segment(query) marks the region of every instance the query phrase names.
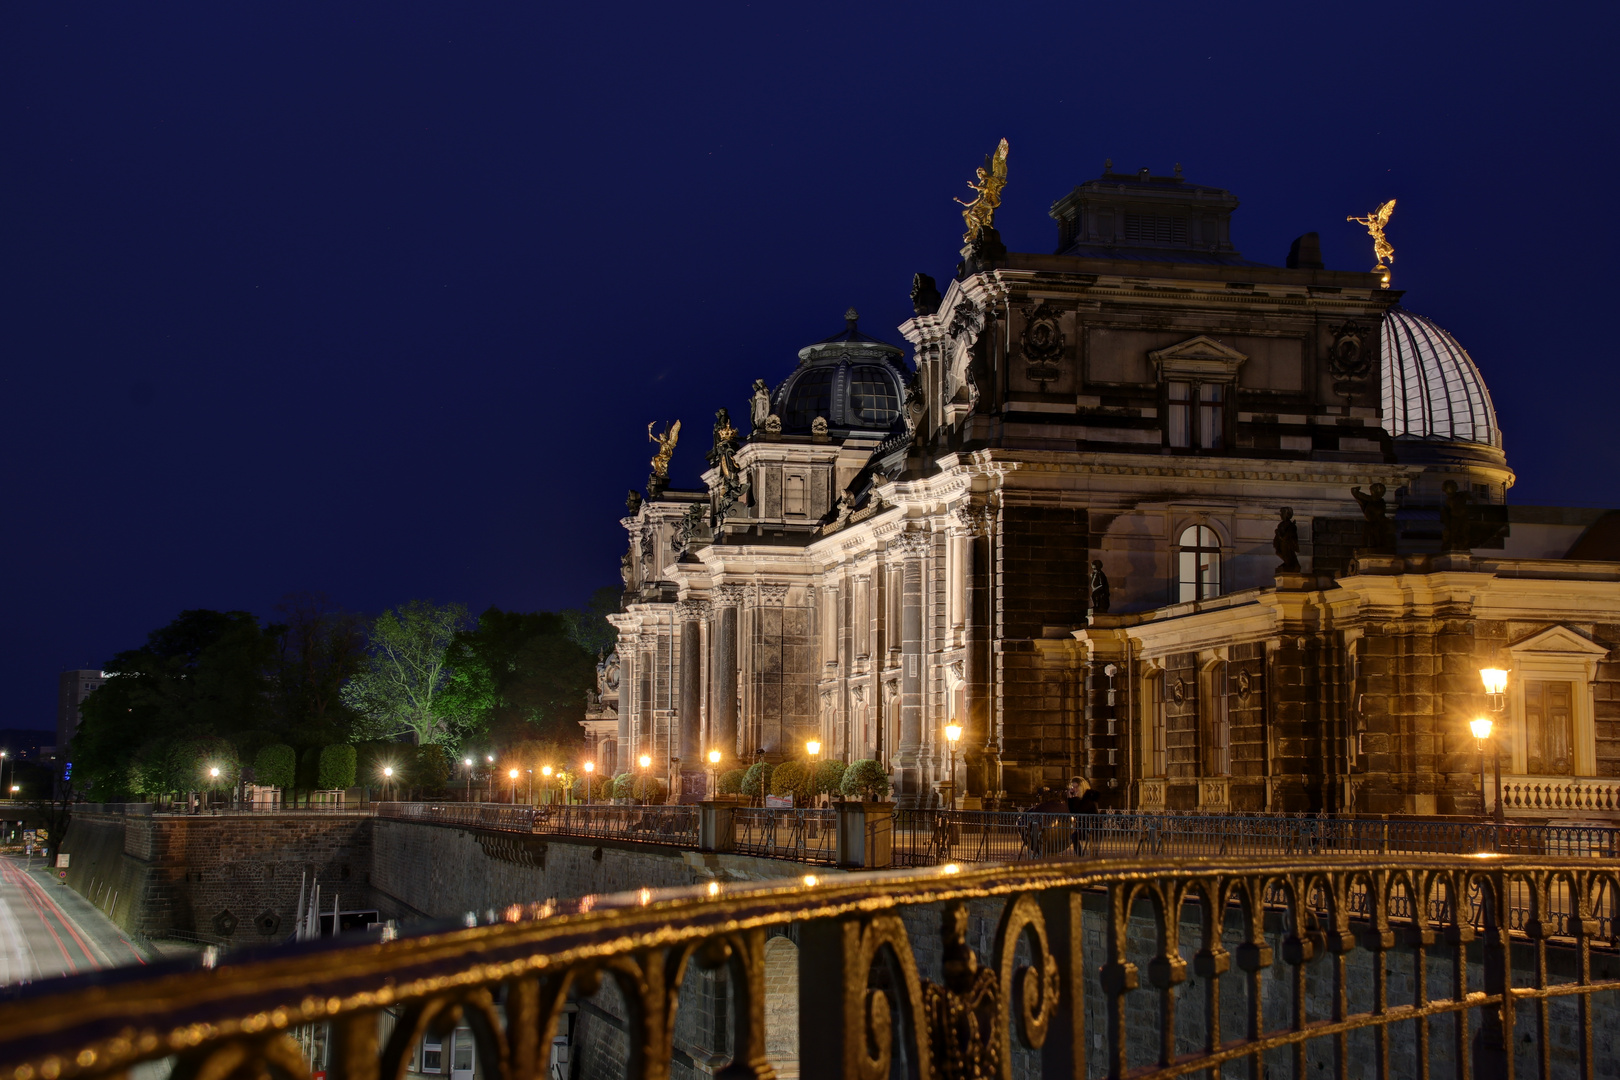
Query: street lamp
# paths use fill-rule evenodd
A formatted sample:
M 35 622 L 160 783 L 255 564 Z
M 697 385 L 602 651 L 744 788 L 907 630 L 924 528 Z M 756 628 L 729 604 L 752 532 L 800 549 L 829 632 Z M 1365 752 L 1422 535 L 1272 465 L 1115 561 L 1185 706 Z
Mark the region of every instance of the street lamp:
M 643 772 L 642 783 L 642 798 L 644 803 L 648 800 L 650 779 L 650 768 L 652 760 L 649 755 L 643 754 L 639 756 L 638 763 Z
M 549 799 L 548 793 L 550 788 L 550 781 L 553 774 L 553 768 L 549 765 L 543 765 L 541 771 L 543 777 L 542 794 L 542 802 L 547 802 Z
M 1506 708 L 1505 691 L 1509 672 L 1499 668 L 1483 668 L 1480 672 L 1490 711 L 1500 717 Z M 1492 741 L 1495 799 L 1494 821 L 1499 825 L 1504 824 L 1501 783 L 1500 740 L 1499 736 Z
M 717 748 L 708 752 L 707 756 L 711 781 L 711 798 L 718 796 L 717 779 L 717 769 L 721 759 L 721 753 Z
M 587 760 L 583 765 L 583 769 L 585 773 L 585 800 L 588 805 L 591 801 L 591 787 L 592 775 L 595 770 L 595 765 L 594 761 Z
M 1491 737 L 1493 729 L 1493 722 L 1489 717 L 1481 716 L 1470 721 L 1469 726 L 1472 734 L 1476 741 L 1476 747 L 1479 757 L 1480 790 L 1482 803 L 1482 817 L 1485 816 L 1485 744 Z
M 515 806 L 515 793 L 516 781 L 519 775 L 519 770 L 515 768 L 509 769 L 509 776 L 511 783 L 511 801 Z
M 473 764 L 472 758 L 468 757 L 464 759 L 464 767 L 467 792 L 467 800 L 470 804 L 470 790 L 471 772 Z
M 808 793 L 808 799 L 813 801 L 816 794 L 816 758 L 821 748 L 820 740 L 812 739 L 805 743 L 807 754 L 807 780 L 806 789 Z
M 963 732 L 962 726 L 958 723 L 952 722 L 944 728 L 948 744 L 950 768 L 949 776 L 950 796 L 950 809 L 954 811 L 955 807 L 955 756 L 957 743 Z
M 384 788 L 385 800 L 388 798 L 393 772 L 393 768 L 385 765 L 382 771 L 384 779 Z

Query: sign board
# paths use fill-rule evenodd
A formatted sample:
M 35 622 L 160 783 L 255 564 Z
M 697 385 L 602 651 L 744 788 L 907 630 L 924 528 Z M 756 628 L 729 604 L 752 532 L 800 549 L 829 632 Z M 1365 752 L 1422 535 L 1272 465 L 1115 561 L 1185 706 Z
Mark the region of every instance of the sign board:
M 67 870 L 59 870 L 58 875 L 59 879 L 65 882 L 67 875 Z
M 793 808 L 794 800 L 792 795 L 777 796 L 768 794 L 765 798 L 765 808 L 781 808 L 788 809 Z
M 36 831 L 36 840 L 43 842 L 48 839 L 48 830 L 41 828 Z
M 69 868 L 70 864 L 70 853 L 58 853 L 56 860 L 56 865 L 58 869 L 65 870 Z

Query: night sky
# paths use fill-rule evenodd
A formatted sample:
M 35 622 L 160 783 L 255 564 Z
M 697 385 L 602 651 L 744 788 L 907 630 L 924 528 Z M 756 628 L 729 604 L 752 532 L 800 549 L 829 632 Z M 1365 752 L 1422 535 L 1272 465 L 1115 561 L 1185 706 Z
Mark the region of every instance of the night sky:
M 648 421 L 684 420 L 673 481 L 696 486 L 716 406 L 741 414 L 752 379 L 782 380 L 802 345 L 839 331 L 852 304 L 865 331 L 898 343 L 914 271 L 949 280 L 962 233 L 955 197 L 999 137 L 1010 139 L 1009 183 L 997 225 L 1012 250 L 1052 251 L 1051 202 L 1113 162 L 1231 189 L 1240 199 L 1233 240 L 1246 257 L 1280 265 L 1293 236 L 1319 230 L 1328 267 L 1363 271 L 1373 264 L 1365 231 L 1343 220 L 1396 196 L 1394 286 L 1468 346 L 1494 393 L 1520 504 L 1620 505 L 1613 418 L 1620 393 L 1614 334 L 1617 20 L 1614 5 L 809 4 L 693 5 L 212 3 L 7 5 L 0 13 L 0 475 L 5 511 L 0 727 L 53 727 L 57 671 L 100 663 L 187 607 L 269 611 L 288 591 L 319 591 L 367 613 L 416 597 L 527 610 L 575 605 L 616 577 L 625 489 L 645 483 Z

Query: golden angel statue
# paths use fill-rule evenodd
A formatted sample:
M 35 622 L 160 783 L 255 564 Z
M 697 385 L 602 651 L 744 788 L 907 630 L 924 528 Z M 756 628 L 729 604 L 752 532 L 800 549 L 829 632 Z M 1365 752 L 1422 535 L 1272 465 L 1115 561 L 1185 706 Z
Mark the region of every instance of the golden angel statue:
M 992 227 L 994 215 L 1001 202 L 1001 193 L 1007 182 L 1007 165 L 1008 141 L 1002 138 L 993 156 L 987 156 L 985 166 L 976 169 L 976 180 L 967 183 L 977 194 L 973 202 L 965 202 L 959 199 L 953 199 L 965 208 L 962 213 L 968 228 L 963 240 L 970 242 L 976 239 L 982 231 Z
M 678 441 L 681 425 L 678 419 L 667 425 L 664 433 L 654 435 L 655 422 L 648 424 L 648 439 L 659 445 L 660 449 L 650 462 L 654 477 L 667 478 L 670 462 Z
M 1384 264 L 1393 262 L 1394 249 L 1387 239 L 1384 231 L 1389 221 L 1397 200 L 1391 199 L 1384 203 L 1366 217 L 1347 217 L 1347 221 L 1364 225 L 1373 239 L 1378 265 L 1373 268 L 1373 272 L 1384 272 Z

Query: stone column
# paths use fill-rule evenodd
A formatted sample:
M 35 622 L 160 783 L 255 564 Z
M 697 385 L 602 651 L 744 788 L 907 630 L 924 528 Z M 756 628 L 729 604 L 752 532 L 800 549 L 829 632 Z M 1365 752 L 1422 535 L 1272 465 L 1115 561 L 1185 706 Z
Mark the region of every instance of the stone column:
M 987 508 L 965 504 L 956 507 L 956 516 L 967 541 L 963 544 L 965 608 L 964 617 L 964 706 L 962 752 L 964 767 L 964 808 L 978 808 L 984 798 L 994 796 L 995 753 L 990 704 L 991 663 L 990 597 L 991 565 Z
M 907 533 L 898 538 L 895 544 L 902 554 L 901 613 L 900 637 L 901 657 L 899 738 L 896 750 L 896 774 L 897 800 L 902 806 L 917 806 L 925 796 L 921 756 L 923 743 L 922 730 L 922 557 L 928 546 L 928 536 L 922 533 Z
M 713 732 L 713 746 L 723 753 L 722 769 L 736 768 L 738 748 L 738 607 L 742 593 L 741 586 L 729 585 L 716 589 L 712 666 L 711 705 L 711 728 Z
M 702 620 L 706 603 L 688 601 L 679 606 L 680 636 L 680 672 L 678 737 L 675 741 L 675 754 L 680 760 L 681 782 L 684 793 L 688 773 L 703 778 L 701 727 L 702 715 Z

